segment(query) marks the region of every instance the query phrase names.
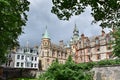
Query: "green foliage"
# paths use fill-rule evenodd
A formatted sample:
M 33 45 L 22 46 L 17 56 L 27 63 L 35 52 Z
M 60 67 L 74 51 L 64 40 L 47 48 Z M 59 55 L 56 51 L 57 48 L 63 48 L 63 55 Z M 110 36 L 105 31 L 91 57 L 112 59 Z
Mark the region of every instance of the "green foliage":
M 110 28 L 114 28 L 116 30 L 114 34 L 113 35 L 115 39 L 113 48 L 114 48 L 113 52 L 115 56 L 119 57 L 120 59 L 120 0 L 52 0 L 53 4 L 53 6 L 51 12 L 57 15 L 58 18 L 62 20 L 68 20 L 72 17 L 70 16 L 79 15 L 85 11 L 85 10 L 88 6 L 91 7 L 91 15 L 93 16 L 94 20 L 92 23 L 101 22 L 100 26 L 104 28 L 106 27 Z M 107 66 L 108 65 L 116 64 L 116 62 L 112 61 L 107 60 L 109 61 L 100 61 L 98 64 L 94 63 L 97 65 L 106 65 L 107 62 Z M 80 67 L 82 68 L 84 66 L 85 69 L 90 69 L 89 67 L 85 67 L 87 65 L 85 64 L 84 64 Z M 93 66 L 92 64 L 92 66 L 90 65 L 92 68 Z
M 25 78 L 16 78 L 14 79 L 8 79 L 11 80 L 37 80 L 39 79 L 35 79 Z
M 1 65 L 4 61 L 5 63 L 5 53 L 7 53 L 7 49 L 8 50 L 12 48 L 17 45 L 18 45 L 18 40 L 17 42 L 18 37 L 22 32 L 23 27 L 22 27 L 23 25 L 24 27 L 27 20 L 26 10 L 27 11 L 29 10 L 29 6 L 28 8 L 29 2 L 26 0 L 0 0 L 0 47 L 1 45 L 0 50 L 0 63 Z
M 94 21 L 92 22 L 96 22 L 95 23 L 99 21 L 103 22 L 101 24 L 102 27 L 109 27 L 111 28 L 113 24 L 115 28 L 116 27 L 120 24 L 119 18 L 120 20 L 120 1 L 118 0 L 52 0 L 53 4 L 53 6 L 51 12 L 57 15 L 59 19 L 65 20 L 69 20 L 70 17 L 74 15 L 79 15 L 84 12 L 84 11 L 86 8 L 86 7 L 90 6 L 92 11 L 91 14 L 94 18 Z
M 57 62 L 54 62 L 46 72 L 40 76 L 39 80 L 89 80 L 87 79 L 92 80 L 91 76 L 92 76 L 86 69 L 85 71 L 85 66 L 87 69 L 86 65 L 87 67 L 86 63 L 85 65 L 81 64 L 83 65 L 80 64 L 80 65 L 74 63 L 74 62 L 71 57 L 70 55 L 69 57 L 65 64 L 61 64 Z
M 115 39 L 113 48 L 114 48 L 113 52 L 115 56 L 119 57 L 120 59 L 120 44 L 119 46 L 120 40 L 120 29 L 119 27 L 113 35 Z
M 85 63 L 75 64 L 71 57 L 71 55 L 66 62 L 65 64 L 59 64 L 57 60 L 55 61 L 45 73 L 40 76 L 39 80 L 93 80 L 93 75 L 94 75 L 90 70 L 94 67 L 98 67 L 107 66 L 116 65 L 120 64 L 120 59 L 110 60 L 104 60 L 97 62 L 91 62 Z
M 106 27 L 110 28 L 119 29 L 115 32 L 117 33 L 115 35 L 118 37 L 114 40 L 117 40 L 114 42 L 115 44 L 114 48 L 113 46 L 114 50 L 114 54 L 119 57 L 120 57 L 120 50 L 119 46 L 120 48 L 119 42 L 120 44 L 120 38 L 117 36 L 120 36 L 120 28 L 119 30 L 120 26 L 120 0 L 52 0 L 53 4 L 53 6 L 51 12 L 57 15 L 58 18 L 62 20 L 69 20 L 71 16 L 78 15 L 79 15 L 85 11 L 85 10 L 88 6 L 91 7 L 91 15 L 93 16 L 94 20 L 93 19 L 92 23 L 100 22 L 101 24 L 99 25 L 103 28 L 107 28 Z

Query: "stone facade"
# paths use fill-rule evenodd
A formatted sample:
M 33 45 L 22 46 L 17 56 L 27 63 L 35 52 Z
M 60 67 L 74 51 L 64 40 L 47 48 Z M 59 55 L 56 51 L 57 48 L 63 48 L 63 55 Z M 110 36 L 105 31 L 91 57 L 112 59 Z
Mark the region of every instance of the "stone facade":
M 61 40 L 59 45 L 54 44 L 52 43 L 48 33 L 47 30 L 47 28 L 42 38 L 41 44 L 39 48 L 39 56 L 41 64 L 41 68 L 40 69 L 44 71 L 45 70 L 52 64 L 52 62 L 56 60 L 56 58 L 57 58 L 59 62 L 64 64 L 66 60 L 67 59 L 69 54 L 70 54 L 70 51 L 68 50 L 70 50 L 68 46 L 68 48 L 66 47 L 65 49 L 65 46 L 62 40 Z
M 42 70 L 46 70 L 57 57 L 60 63 L 65 63 L 65 62 L 69 55 L 71 55 L 73 60 L 77 63 L 87 62 L 94 61 L 98 61 L 106 59 L 113 58 L 112 53 L 113 49 L 112 48 L 111 40 L 112 41 L 115 39 L 109 34 L 111 33 L 107 33 L 107 35 L 102 29 L 102 34 L 97 36 L 90 37 L 90 38 L 85 36 L 84 34 L 79 35 L 79 31 L 76 25 L 75 26 L 73 31 L 73 35 L 70 40 L 66 45 L 63 42 L 63 40 L 61 40 L 59 45 L 54 44 L 52 43 L 49 35 L 47 31 L 47 28 L 45 32 L 46 33 L 44 33 L 42 38 L 40 47 L 39 48 L 39 57 L 41 64 L 41 68 Z
M 119 70 L 120 66 L 108 66 L 106 67 L 97 67 L 92 69 L 92 70 L 94 73 L 94 80 L 120 80 L 120 75 L 119 77 L 120 73 L 120 68 Z
M 98 36 L 87 38 L 89 37 L 84 36 L 84 35 L 83 33 L 78 41 L 77 40 L 76 47 L 76 52 L 75 56 L 76 54 L 75 60 L 77 63 L 86 62 L 95 61 L 99 61 L 105 59 L 113 58 L 112 53 L 113 49 L 112 48 L 111 40 L 112 41 L 115 39 L 109 34 L 111 33 L 105 34 L 104 30 L 103 32 L 102 30 L 102 34 Z

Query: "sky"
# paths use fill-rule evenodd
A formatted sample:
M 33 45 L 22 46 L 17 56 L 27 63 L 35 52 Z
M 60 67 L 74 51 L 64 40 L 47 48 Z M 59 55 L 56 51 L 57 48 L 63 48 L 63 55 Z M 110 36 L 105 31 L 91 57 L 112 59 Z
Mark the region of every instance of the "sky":
M 90 11 L 90 7 L 85 10 L 85 12 L 78 16 L 75 16 L 71 17 L 69 21 L 67 21 L 59 20 L 55 14 L 51 13 L 52 4 L 52 0 L 27 0 L 30 1 L 30 11 L 26 14 L 28 14 L 28 20 L 26 25 L 23 30 L 24 33 L 18 37 L 20 38 L 18 39 L 21 46 L 26 46 L 29 42 L 29 45 L 33 47 L 34 46 L 39 46 L 41 42 L 42 35 L 45 31 L 47 25 L 48 32 L 50 35 L 51 41 L 54 43 L 58 44 L 60 40 L 64 40 L 64 43 L 68 42 L 72 36 L 73 34 L 73 30 L 75 25 L 76 23 L 76 25 L 79 30 L 79 35 L 84 34 L 89 37 L 99 35 L 101 34 L 101 30 L 102 30 L 100 26 L 98 25 L 100 24 L 94 24 L 92 25 L 91 23 L 93 19 L 91 15 L 90 16 L 91 9 Z M 108 29 L 105 29 L 106 32 L 108 32 Z

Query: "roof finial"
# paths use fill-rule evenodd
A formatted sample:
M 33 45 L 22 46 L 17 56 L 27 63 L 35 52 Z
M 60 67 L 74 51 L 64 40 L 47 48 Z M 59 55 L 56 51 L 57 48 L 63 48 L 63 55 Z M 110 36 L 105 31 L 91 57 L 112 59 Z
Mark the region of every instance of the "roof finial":
M 75 22 L 74 31 L 72 32 L 77 32 L 75 31 L 79 32 L 79 31 L 77 27 Z
M 42 38 L 50 38 L 48 33 L 47 30 L 47 25 L 46 28 L 45 33 L 44 33 Z
M 74 25 L 76 28 L 76 22 L 75 20 Z

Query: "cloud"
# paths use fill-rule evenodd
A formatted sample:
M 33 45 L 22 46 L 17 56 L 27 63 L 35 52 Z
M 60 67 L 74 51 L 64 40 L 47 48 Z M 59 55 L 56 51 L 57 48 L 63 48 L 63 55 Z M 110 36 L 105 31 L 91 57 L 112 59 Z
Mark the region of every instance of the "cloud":
M 79 32 L 80 34 L 84 33 L 87 36 L 91 36 L 100 34 L 101 30 L 100 32 L 101 28 L 98 25 L 98 24 L 91 25 L 91 23 L 93 19 L 90 14 L 90 8 L 87 8 L 85 12 L 78 16 L 74 16 L 68 21 L 63 21 L 58 19 L 57 16 L 51 13 L 52 4 L 51 0 L 28 0 L 31 2 L 30 7 L 30 11 L 28 13 L 28 20 L 27 25 L 24 27 L 23 32 L 24 30 L 24 34 L 23 34 L 19 37 L 19 41 L 21 46 L 25 46 L 28 40 L 30 45 L 31 46 L 40 45 L 41 40 L 42 36 L 43 32 L 44 33 L 46 25 L 48 27 L 48 31 L 51 37 L 51 39 L 53 43 L 57 43 L 61 40 L 64 40 L 66 42 L 70 39 L 73 34 L 73 29 L 76 22 L 77 27 L 79 28 Z

